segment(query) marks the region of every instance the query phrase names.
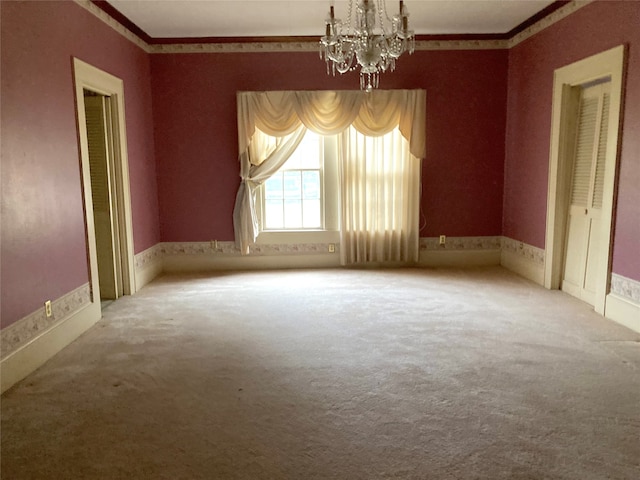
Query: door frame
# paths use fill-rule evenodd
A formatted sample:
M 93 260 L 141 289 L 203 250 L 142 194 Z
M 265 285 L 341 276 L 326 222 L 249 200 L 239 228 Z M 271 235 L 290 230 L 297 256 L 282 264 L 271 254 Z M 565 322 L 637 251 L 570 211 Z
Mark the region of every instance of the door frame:
M 600 230 L 596 233 L 600 238 L 603 249 L 596 268 L 596 292 L 594 308 L 597 313 L 604 314 L 606 298 L 610 283 L 611 259 L 613 240 L 613 208 L 618 168 L 617 163 L 619 144 L 622 101 L 622 87 L 624 75 L 625 46 L 621 45 L 555 70 L 554 74 L 551 135 L 545 242 L 544 287 L 551 289 L 559 289 L 562 279 L 566 233 L 572 172 L 579 91 L 578 87 L 586 83 L 609 77 L 611 82 L 610 105 L 602 213 Z
M 74 78 L 82 177 L 90 278 L 92 301 L 100 304 L 100 294 L 98 276 L 97 249 L 95 235 L 88 145 L 84 99 L 85 89 L 110 97 L 114 125 L 112 129 L 113 140 L 113 162 L 116 168 L 113 174 L 116 194 L 118 233 L 122 270 L 123 292 L 127 296 L 135 293 L 135 272 L 132 216 L 124 103 L 124 81 L 77 58 L 73 58 Z

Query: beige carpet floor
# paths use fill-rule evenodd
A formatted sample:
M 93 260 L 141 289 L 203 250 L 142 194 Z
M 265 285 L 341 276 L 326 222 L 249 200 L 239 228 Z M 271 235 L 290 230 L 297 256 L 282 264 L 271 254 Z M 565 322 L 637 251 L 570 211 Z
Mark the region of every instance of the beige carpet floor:
M 497 267 L 467 270 L 320 270 L 163 276 L 133 296 L 120 299 L 105 310 L 103 319 L 92 329 L 1 398 L 2 479 L 634 479 L 640 478 L 640 336 L 592 312 L 588 306 L 560 292 L 546 290 Z

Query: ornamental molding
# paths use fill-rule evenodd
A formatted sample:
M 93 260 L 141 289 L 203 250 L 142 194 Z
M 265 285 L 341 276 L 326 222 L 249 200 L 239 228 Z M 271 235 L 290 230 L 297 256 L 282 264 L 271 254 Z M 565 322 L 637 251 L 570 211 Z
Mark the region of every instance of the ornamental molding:
M 265 53 L 288 52 L 319 52 L 319 43 L 320 33 L 317 41 L 267 42 L 196 43 L 150 44 L 131 31 L 89 0 L 73 0 L 80 6 L 95 16 L 113 29 L 148 53 L 153 54 L 208 53 Z M 595 0 L 573 0 L 535 23 L 509 39 L 477 40 L 416 40 L 415 51 L 472 50 L 484 50 L 509 49 L 565 18 L 581 8 L 593 2 Z
M 319 41 L 301 41 L 296 42 L 248 42 L 176 44 L 159 44 L 149 45 L 150 52 L 154 54 L 201 53 L 267 53 L 290 52 L 319 52 Z M 444 50 L 475 50 L 504 49 L 508 48 L 508 40 L 423 40 L 415 42 L 415 51 Z
M 611 293 L 613 293 L 640 305 L 640 282 L 614 273 L 611 274 Z
M 139 253 L 134 256 L 134 263 L 136 269 L 142 269 L 147 267 L 151 264 L 162 260 L 163 255 L 161 249 L 161 244 L 159 243 Z
M 89 0 L 74 0 L 77 4 L 95 16 L 124 37 L 139 47 L 147 53 L 152 53 L 151 46 L 137 35 L 112 17 Z
M 509 252 L 521 256 L 535 264 L 543 266 L 545 257 L 545 250 L 508 237 L 502 237 L 501 246 L 502 251 Z
M 522 31 L 515 35 L 507 41 L 507 49 L 514 47 L 529 38 L 539 33 L 543 30 L 572 14 L 581 8 L 593 2 L 595 0 L 574 0 L 559 8 L 550 14 L 541 19 Z
M 446 241 L 444 245 L 439 245 L 439 237 L 421 237 L 419 241 L 419 248 L 421 251 L 458 250 L 499 250 L 501 247 L 501 236 L 484 236 L 474 237 L 470 236 L 468 237 L 446 237 Z
M 11 354 L 57 324 L 62 322 L 91 303 L 91 295 L 89 283 L 83 285 L 52 302 L 52 316 L 47 318 L 44 307 L 40 308 L 34 312 L 3 329 L 0 332 L 0 338 L 1 358 L 3 359 Z
M 149 46 L 152 54 L 157 54 L 199 53 L 267 53 L 290 52 L 318 52 L 320 43 L 312 41 L 307 42 L 240 42 L 218 43 L 209 43 L 155 44 Z
M 213 241 L 211 242 L 167 242 L 160 244 L 160 252 L 163 257 L 171 255 L 175 256 L 188 255 L 215 255 L 238 256 L 242 255 L 233 241 Z M 297 243 L 293 244 L 255 244 L 250 246 L 249 256 L 289 255 L 310 254 L 334 254 L 334 252 L 329 252 L 329 243 Z M 339 252 L 339 244 L 335 244 L 335 252 Z

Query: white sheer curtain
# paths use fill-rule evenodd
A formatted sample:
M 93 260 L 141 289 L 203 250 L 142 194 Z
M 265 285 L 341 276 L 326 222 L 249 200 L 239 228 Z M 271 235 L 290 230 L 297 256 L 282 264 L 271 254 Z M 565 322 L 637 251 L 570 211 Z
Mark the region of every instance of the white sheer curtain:
M 263 132 L 256 130 L 250 148 L 241 155 L 241 184 L 237 193 L 233 216 L 234 220 L 234 232 L 237 244 L 243 254 L 248 254 L 250 245 L 256 241 L 259 231 L 259 225 L 256 212 L 256 192 L 259 186 L 271 177 L 286 161 L 296 149 L 302 140 L 307 129 L 302 124 L 292 133 L 283 137 L 275 137 L 267 135 Z
M 376 90 L 370 93 L 358 91 L 291 91 L 269 92 L 239 92 L 237 97 L 238 103 L 238 131 L 242 181 L 237 196 L 233 215 L 236 243 L 243 254 L 249 254 L 249 246 L 257 239 L 258 229 L 255 207 L 255 192 L 258 185 L 270 177 L 286 160 L 298 145 L 306 128 L 322 135 L 335 135 L 343 132 L 351 126 L 364 135 L 373 136 L 383 135 L 397 129 L 406 140 L 410 153 L 417 158 L 424 158 L 426 150 L 425 131 L 426 94 L 424 90 Z M 266 147 L 260 132 L 273 137 L 285 137 L 272 152 Z
M 414 262 L 418 260 L 419 240 L 419 218 L 420 160 L 411 154 L 408 143 L 397 128 L 387 134 L 375 137 L 364 135 L 351 126 L 341 136 L 341 158 L 339 164 L 341 200 L 341 226 L 340 230 L 341 246 L 341 261 L 342 265 L 378 262 Z

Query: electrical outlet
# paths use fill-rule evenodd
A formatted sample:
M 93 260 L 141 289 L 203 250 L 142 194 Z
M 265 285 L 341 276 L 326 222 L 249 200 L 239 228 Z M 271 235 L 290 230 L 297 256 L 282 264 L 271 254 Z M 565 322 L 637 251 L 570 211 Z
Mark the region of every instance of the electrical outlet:
M 329 253 L 334 253 L 335 251 L 335 245 L 334 243 L 330 243 L 328 246 L 328 249 Z
M 446 235 L 440 235 L 439 238 L 439 244 L 441 245 L 445 245 L 446 243 Z
M 45 309 L 46 317 L 51 317 L 52 315 L 52 305 L 50 300 L 49 300 L 44 303 Z

